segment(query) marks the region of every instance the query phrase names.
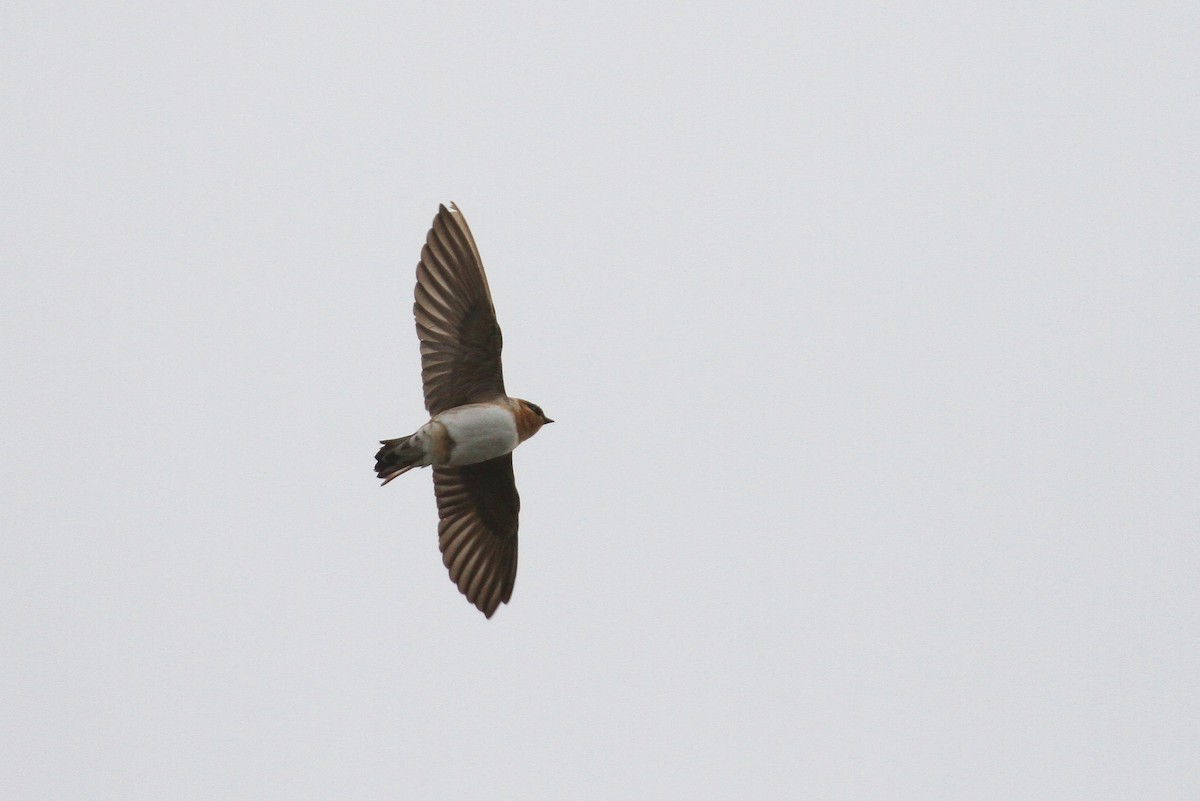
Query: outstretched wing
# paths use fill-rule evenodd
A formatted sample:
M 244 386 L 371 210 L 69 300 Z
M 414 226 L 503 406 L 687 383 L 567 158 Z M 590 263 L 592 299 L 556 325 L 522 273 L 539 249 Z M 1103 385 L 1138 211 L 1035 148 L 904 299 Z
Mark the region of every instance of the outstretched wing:
M 417 270 L 414 311 L 422 358 L 422 374 L 426 408 L 432 416 L 455 406 L 488 400 L 505 395 L 501 362 L 502 335 L 496 319 L 487 281 L 476 245 L 463 215 L 452 203 L 449 208 L 441 205 L 428 235 Z
M 469 601 L 490 618 L 500 604 L 509 602 L 514 587 L 517 565 L 517 536 L 520 501 L 515 485 L 511 453 L 497 458 L 471 465 L 452 467 L 434 467 L 434 483 L 439 515 L 439 546 L 451 578 Z

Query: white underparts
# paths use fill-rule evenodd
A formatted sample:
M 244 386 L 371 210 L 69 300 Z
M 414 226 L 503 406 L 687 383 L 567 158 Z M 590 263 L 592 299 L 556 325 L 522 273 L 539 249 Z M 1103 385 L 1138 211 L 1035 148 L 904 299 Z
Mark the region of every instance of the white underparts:
M 465 465 L 485 461 L 511 452 L 519 443 L 515 421 L 509 409 L 491 404 L 469 404 L 441 412 L 421 428 L 410 438 L 410 442 L 421 446 L 425 454 L 424 464 L 451 465 Z

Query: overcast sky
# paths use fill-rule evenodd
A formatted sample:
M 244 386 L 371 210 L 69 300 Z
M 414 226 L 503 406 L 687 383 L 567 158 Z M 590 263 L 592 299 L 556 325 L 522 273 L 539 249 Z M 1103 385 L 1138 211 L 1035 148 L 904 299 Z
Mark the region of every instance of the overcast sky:
M 561 3 L 16 3 L 0 11 L 0 258 L 0 798 L 7 799 L 896 799 L 1195 799 L 1200 793 L 1200 11 L 1195 3 L 809 5 L 610 3 L 583 12 Z M 505 338 L 506 385 L 558 420 L 514 455 L 522 502 L 520 567 L 513 599 L 488 622 L 457 593 L 440 561 L 429 471 L 414 472 L 380 490 L 371 470 L 378 439 L 408 434 L 425 421 L 411 308 L 415 262 L 439 201 L 459 203 L 481 248 Z

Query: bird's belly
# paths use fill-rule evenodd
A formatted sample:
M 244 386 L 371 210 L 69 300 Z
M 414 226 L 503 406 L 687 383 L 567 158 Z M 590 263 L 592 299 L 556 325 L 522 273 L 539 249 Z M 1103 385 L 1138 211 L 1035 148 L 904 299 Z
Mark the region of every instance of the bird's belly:
M 487 404 L 473 404 L 448 410 L 434 418 L 435 422 L 441 423 L 449 440 L 449 458 L 444 464 L 463 465 L 478 463 L 510 453 L 519 443 L 515 420 L 509 409 Z

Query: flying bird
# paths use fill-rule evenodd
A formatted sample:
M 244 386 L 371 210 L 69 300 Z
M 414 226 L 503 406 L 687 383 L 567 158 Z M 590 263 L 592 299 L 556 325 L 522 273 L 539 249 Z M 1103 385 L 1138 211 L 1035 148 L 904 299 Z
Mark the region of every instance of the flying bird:
M 439 546 L 452 582 L 489 619 L 501 603 L 510 601 L 516 577 L 519 498 L 514 479 L 511 453 L 551 421 L 538 405 L 506 395 L 501 366 L 502 337 L 478 249 L 463 214 L 453 204 L 440 206 L 417 266 L 414 312 L 421 351 L 424 398 L 431 419 L 410 436 L 381 441 L 374 468 L 384 485 L 415 467 L 432 466 L 439 519 Z

